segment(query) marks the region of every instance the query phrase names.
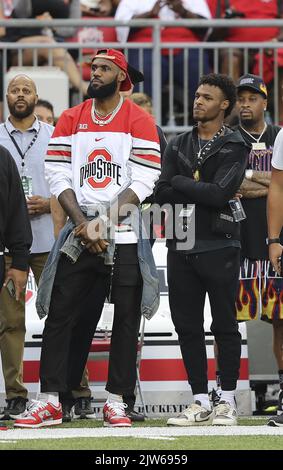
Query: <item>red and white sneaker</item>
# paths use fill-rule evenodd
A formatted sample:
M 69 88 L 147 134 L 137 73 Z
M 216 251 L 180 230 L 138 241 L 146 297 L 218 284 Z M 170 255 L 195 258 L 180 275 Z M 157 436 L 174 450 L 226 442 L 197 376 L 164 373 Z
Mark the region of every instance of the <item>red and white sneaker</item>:
M 133 424 L 132 423 L 130 418 L 126 416 L 125 409 L 128 406 L 124 403 L 117 402 L 111 403 L 106 402 L 103 409 L 104 421 L 104 426 L 109 427 L 129 427 Z
M 51 403 L 47 403 L 36 400 L 31 400 L 31 404 L 28 408 L 25 414 L 22 418 L 16 419 L 14 423 L 14 427 L 29 428 L 37 428 L 47 426 L 57 425 L 62 423 L 62 410 L 61 403 L 57 406 Z

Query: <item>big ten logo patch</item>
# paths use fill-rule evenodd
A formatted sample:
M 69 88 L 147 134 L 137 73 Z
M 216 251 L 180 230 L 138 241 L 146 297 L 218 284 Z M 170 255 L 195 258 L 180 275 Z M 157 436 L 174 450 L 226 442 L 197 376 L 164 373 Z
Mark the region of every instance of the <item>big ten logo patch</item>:
M 80 171 L 80 187 L 82 187 L 85 181 L 94 189 L 102 189 L 107 187 L 113 182 L 119 186 L 121 186 L 121 166 L 113 162 L 112 155 L 104 148 L 93 150 L 88 156 L 87 163 L 81 166 Z
M 34 276 L 31 270 L 29 272 L 26 288 L 26 295 L 25 299 L 26 303 L 29 303 L 36 294 L 37 290 L 37 287 Z

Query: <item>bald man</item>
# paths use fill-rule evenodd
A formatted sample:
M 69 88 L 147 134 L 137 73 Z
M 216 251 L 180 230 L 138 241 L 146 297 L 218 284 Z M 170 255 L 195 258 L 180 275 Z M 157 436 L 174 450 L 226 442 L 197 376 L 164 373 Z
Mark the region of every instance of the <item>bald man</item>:
M 53 232 L 53 226 L 50 211 L 50 196 L 49 187 L 44 176 L 44 160 L 50 137 L 53 131 L 53 126 L 39 121 L 33 113 L 38 99 L 35 83 L 27 75 L 18 75 L 9 82 L 6 97 L 10 114 L 5 123 L 0 125 L 0 142 L 10 153 L 15 161 L 19 171 L 22 185 L 25 193 L 32 230 L 33 238 L 28 264 L 32 271 L 36 282 L 37 283 L 51 247 L 54 241 Z M 11 297 L 7 289 L 3 288 L 0 295 L 0 346 L 7 404 L 1 417 L 5 419 L 17 419 L 26 411 L 27 391 L 23 384 L 23 358 L 25 334 L 25 289 L 22 293 L 18 301 Z M 11 268 L 12 259 L 8 252 L 5 258 L 6 273 Z

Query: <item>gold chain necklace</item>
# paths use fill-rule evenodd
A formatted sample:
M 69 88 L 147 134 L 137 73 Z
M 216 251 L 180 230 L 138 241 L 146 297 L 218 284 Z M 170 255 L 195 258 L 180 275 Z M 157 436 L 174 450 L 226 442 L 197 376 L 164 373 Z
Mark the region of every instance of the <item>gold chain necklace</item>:
M 95 100 L 93 100 L 92 111 L 92 118 L 95 124 L 98 124 L 99 126 L 103 126 L 108 124 L 113 120 L 115 116 L 119 111 L 123 103 L 123 97 L 121 96 L 118 104 L 113 111 L 110 112 L 112 113 L 108 113 L 105 117 L 109 116 L 109 118 L 107 119 L 100 119 L 98 118 L 99 114 L 95 106 Z

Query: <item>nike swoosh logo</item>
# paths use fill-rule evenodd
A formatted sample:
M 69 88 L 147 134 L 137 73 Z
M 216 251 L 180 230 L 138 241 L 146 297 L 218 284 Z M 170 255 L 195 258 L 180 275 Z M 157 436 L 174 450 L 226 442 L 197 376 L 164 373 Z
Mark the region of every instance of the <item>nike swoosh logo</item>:
M 104 139 L 104 137 L 100 138 L 95 138 L 95 140 L 96 142 L 100 141 Z
M 208 411 L 209 412 L 204 412 L 198 413 L 195 417 L 195 421 L 198 422 L 205 421 L 209 420 L 209 416 L 210 417 L 212 413 Z

